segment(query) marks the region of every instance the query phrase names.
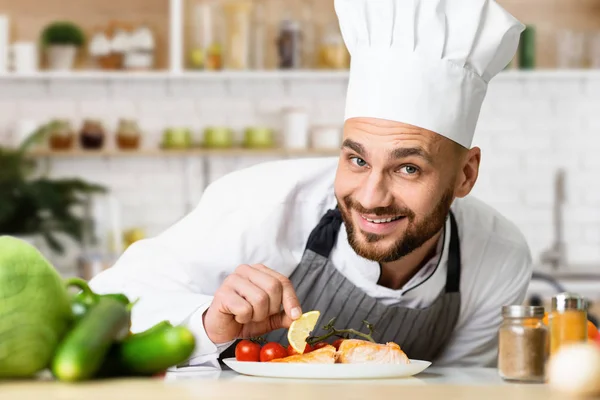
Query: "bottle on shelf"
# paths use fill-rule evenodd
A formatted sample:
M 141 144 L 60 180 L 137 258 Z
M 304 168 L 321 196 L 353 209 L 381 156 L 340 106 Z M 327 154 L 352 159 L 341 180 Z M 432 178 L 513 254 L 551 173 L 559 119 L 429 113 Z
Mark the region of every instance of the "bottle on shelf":
M 267 35 L 266 12 L 264 0 L 255 0 L 254 10 L 253 8 L 251 47 L 252 50 L 250 55 L 251 59 L 251 68 L 255 70 L 261 70 L 266 68 L 266 53 Z
M 279 57 L 279 68 L 284 69 L 297 69 L 302 67 L 302 35 L 301 26 L 299 22 L 291 17 L 289 14 L 280 22 L 279 33 L 277 40 L 278 53 Z
M 250 59 L 252 20 L 252 13 L 253 5 L 251 0 L 235 0 L 226 3 L 225 7 L 226 31 L 226 35 L 225 68 L 235 70 L 245 70 L 250 68 Z

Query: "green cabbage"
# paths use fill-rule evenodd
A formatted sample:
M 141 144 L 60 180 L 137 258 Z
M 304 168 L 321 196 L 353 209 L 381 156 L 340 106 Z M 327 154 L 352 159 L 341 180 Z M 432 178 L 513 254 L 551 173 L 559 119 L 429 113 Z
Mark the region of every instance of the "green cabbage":
M 72 319 L 72 314 L 68 292 L 60 275 L 50 263 L 35 247 L 24 241 L 10 236 L 0 236 L 0 378 L 19 378 L 30 377 L 47 368 L 59 343 L 69 329 Z

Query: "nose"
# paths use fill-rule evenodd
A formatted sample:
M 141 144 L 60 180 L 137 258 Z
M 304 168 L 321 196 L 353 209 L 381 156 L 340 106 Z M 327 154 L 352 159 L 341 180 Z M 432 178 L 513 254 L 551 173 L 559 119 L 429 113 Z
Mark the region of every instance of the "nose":
M 371 210 L 377 208 L 388 207 L 393 204 L 393 198 L 392 193 L 388 190 L 385 176 L 380 172 L 371 170 L 369 174 L 365 176 L 363 181 L 361 182 L 360 187 L 356 192 L 355 199 L 360 203 L 363 208 Z

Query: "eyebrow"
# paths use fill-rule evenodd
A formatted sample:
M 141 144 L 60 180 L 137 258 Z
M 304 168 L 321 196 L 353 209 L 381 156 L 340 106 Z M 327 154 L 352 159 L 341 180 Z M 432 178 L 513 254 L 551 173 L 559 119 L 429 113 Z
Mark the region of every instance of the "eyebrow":
M 398 148 L 393 150 L 389 155 L 389 159 L 399 159 L 406 158 L 412 156 L 416 156 L 421 158 L 430 164 L 433 164 L 433 161 L 431 157 L 423 148 L 419 147 L 409 147 L 405 148 Z M 360 155 L 364 157 L 367 153 L 362 145 L 349 139 L 345 139 L 342 145 L 342 148 L 348 148 L 352 150 Z

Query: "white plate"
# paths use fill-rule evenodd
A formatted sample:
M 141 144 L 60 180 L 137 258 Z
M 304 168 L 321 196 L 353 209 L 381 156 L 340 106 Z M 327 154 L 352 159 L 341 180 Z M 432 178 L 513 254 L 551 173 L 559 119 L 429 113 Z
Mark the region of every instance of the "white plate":
M 410 360 L 410 364 L 313 364 L 291 363 L 249 362 L 242 362 L 238 361 L 234 358 L 227 358 L 222 361 L 229 367 L 240 374 L 253 376 L 277 378 L 322 379 L 362 379 L 395 378 L 410 377 L 420 373 L 430 366 L 432 362 L 417 360 Z

